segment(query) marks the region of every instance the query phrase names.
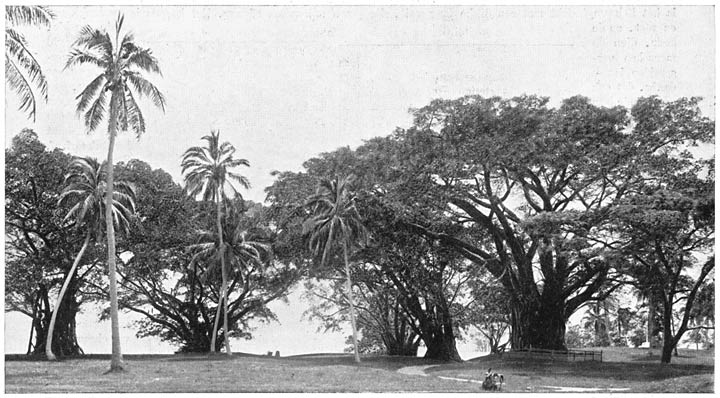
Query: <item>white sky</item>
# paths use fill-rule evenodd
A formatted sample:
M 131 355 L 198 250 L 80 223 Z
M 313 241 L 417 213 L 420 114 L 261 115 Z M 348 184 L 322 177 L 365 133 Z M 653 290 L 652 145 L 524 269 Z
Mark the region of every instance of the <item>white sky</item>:
M 165 115 L 143 102 L 148 132 L 138 141 L 130 134 L 120 135 L 115 152 L 117 162 L 138 158 L 169 172 L 180 183 L 179 161 L 184 149 L 201 143 L 200 137 L 217 128 L 252 165 L 244 172 L 254 186 L 243 196 L 256 201 L 264 200 L 264 188 L 272 183 L 272 170 L 300 170 L 301 163 L 314 155 L 346 145 L 357 146 L 365 139 L 391 133 L 396 126 L 409 126 L 408 108 L 425 106 L 433 98 L 454 98 L 467 94 L 512 96 L 525 93 L 550 96 L 553 104 L 578 93 L 589 97 L 595 104 L 631 106 L 638 97 L 657 94 L 668 101 L 683 96 L 703 96 L 703 111 L 714 118 L 715 68 L 715 39 L 713 6 L 611 6 L 607 7 L 529 6 L 404 6 L 382 7 L 278 6 L 148 7 L 52 6 L 57 16 L 49 30 L 21 27 L 49 81 L 49 102 L 40 104 L 36 124 L 17 112 L 18 102 L 11 92 L 6 99 L 6 144 L 24 127 L 33 128 L 48 147 L 60 147 L 73 154 L 105 158 L 107 143 L 105 128 L 88 135 L 75 112 L 75 96 L 99 72 L 89 66 L 62 71 L 73 41 L 82 26 L 104 27 L 111 32 L 118 11 L 125 13 L 125 29 L 133 32 L 139 45 L 153 49 L 164 75 L 150 77 L 168 98 Z M 313 336 L 316 328 L 293 320 L 305 308 L 295 303 L 287 308 L 283 326 L 271 326 L 268 333 L 279 336 L 297 336 L 301 327 Z M 339 344 L 320 339 L 320 343 L 307 345 L 308 352 Z M 250 352 L 264 352 L 270 349 L 291 350 L 259 344 Z M 22 331 L 22 349 L 26 343 L 27 330 Z

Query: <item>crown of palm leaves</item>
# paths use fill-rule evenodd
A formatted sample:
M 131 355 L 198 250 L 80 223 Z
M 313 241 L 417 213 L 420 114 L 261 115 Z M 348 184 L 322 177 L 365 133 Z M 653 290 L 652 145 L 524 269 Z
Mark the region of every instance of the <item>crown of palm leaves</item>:
M 93 158 L 87 157 L 83 158 L 75 158 L 71 165 L 69 173 L 65 177 L 65 186 L 58 200 L 60 206 L 71 206 L 64 218 L 63 222 L 73 221 L 76 228 L 88 228 L 90 232 L 100 235 L 105 224 L 105 196 L 107 185 L 105 180 L 106 167 Z M 131 218 L 135 212 L 136 187 L 132 184 L 124 181 L 115 181 L 113 192 L 113 221 L 116 227 L 127 234 Z
M 211 131 L 211 134 L 202 137 L 208 144 L 202 147 L 197 146 L 189 148 L 183 155 L 181 166 L 181 170 L 185 180 L 187 194 L 193 197 L 201 195 L 204 201 L 214 200 L 219 189 L 223 199 L 227 199 L 226 186 L 234 194 L 242 197 L 234 182 L 246 189 L 250 188 L 250 184 L 247 178 L 231 170 L 241 166 L 249 167 L 249 162 L 245 159 L 238 159 L 234 157 L 235 147 L 227 141 L 220 144 L 219 131 Z
M 113 40 L 107 31 L 86 26 L 81 29 L 66 63 L 65 69 L 78 65 L 89 64 L 101 68 L 102 72 L 93 79 L 76 98 L 78 102 L 76 110 L 78 114 L 83 116 L 88 131 L 96 130 L 107 113 L 112 124 L 121 131 L 132 130 L 138 137 L 145 132 L 145 119 L 135 97 L 148 97 L 160 110 L 165 110 L 166 99 L 159 89 L 144 77 L 141 72 L 157 73 L 162 76 L 158 61 L 150 50 L 135 45 L 133 33 L 128 33 L 120 38 L 124 17 L 119 13 L 115 26 L 115 39 Z

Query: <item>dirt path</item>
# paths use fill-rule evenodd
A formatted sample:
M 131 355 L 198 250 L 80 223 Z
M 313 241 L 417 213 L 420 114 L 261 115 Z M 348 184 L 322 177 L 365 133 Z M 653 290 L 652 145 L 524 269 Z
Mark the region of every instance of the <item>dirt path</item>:
M 441 365 L 424 365 L 422 366 L 414 366 L 404 367 L 397 370 L 397 372 L 406 375 L 425 376 L 425 377 L 429 376 L 425 371 L 430 368 L 436 367 Z M 441 376 L 437 376 L 438 378 L 448 380 L 467 382 L 482 384 L 482 382 L 478 380 L 458 378 L 453 377 Z
M 425 372 L 425 370 L 430 368 L 440 366 L 438 365 L 425 365 L 421 366 L 410 366 L 401 368 L 397 370 L 397 372 L 403 374 L 407 375 L 424 376 L 428 376 Z

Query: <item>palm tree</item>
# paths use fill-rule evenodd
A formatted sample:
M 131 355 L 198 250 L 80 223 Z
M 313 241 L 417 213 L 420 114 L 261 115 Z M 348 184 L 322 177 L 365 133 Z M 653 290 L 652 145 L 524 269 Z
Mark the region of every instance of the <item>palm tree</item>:
M 322 251 L 321 266 L 324 266 L 332 247 L 339 244 L 343 251 L 346 280 L 347 298 L 349 306 L 353 337 L 355 361 L 360 363 L 354 305 L 348 255 L 349 247 L 357 243 L 365 242 L 367 234 L 355 204 L 355 195 L 351 187 L 354 177 L 338 177 L 331 181 L 324 179 L 320 182 L 317 192 L 307 200 L 306 205 L 312 209 L 313 214 L 303 225 L 303 234 L 310 234 L 309 245 L 311 250 L 317 255 Z
M 138 47 L 134 42 L 134 36 L 130 33 L 119 36 L 125 18 L 119 13 L 115 26 L 115 35 L 114 42 L 105 30 L 94 29 L 88 25 L 82 28 L 67 61 L 65 68 L 86 64 L 97 66 L 102 70 L 83 90 L 77 97 L 77 112 L 84 115 L 84 121 L 88 132 L 93 131 L 98 127 L 107 113 L 109 143 L 106 163 L 107 171 L 107 186 L 114 186 L 113 153 L 115 139 L 118 132 L 132 130 L 138 137 L 145 132 L 145 120 L 135 99 L 136 95 L 149 97 L 155 105 L 164 111 L 165 99 L 161 92 L 151 83 L 142 76 L 141 71 L 161 74 L 157 60 L 152 54 L 151 50 Z M 112 350 L 111 371 L 123 369 L 119 332 L 117 292 L 115 234 L 112 219 L 112 191 L 107 189 L 105 202 L 108 254 L 109 290 L 111 306 Z
M 249 162 L 245 159 L 234 159 L 235 148 L 228 142 L 220 143 L 218 131 L 211 131 L 210 135 L 201 137 L 207 142 L 207 146 L 203 147 L 198 146 L 189 148 L 184 154 L 181 164 L 182 171 L 186 185 L 186 190 L 191 197 L 202 195 L 203 201 L 214 201 L 216 205 L 216 222 L 219 253 L 224 253 L 224 247 L 222 223 L 222 200 L 227 198 L 226 187 L 234 194 L 239 195 L 233 181 L 248 189 L 250 185 L 246 177 L 236 173 L 231 170 L 241 166 L 249 167 Z M 222 282 L 222 300 L 224 311 L 223 329 L 226 336 L 229 330 L 228 326 L 227 277 L 226 260 L 224 255 L 220 255 Z M 219 302 L 211 342 L 211 352 L 215 352 L 215 346 L 221 306 Z M 229 339 L 225 338 L 226 355 L 232 355 Z
M 57 360 L 52 351 L 52 346 L 54 327 L 59 309 L 69 284 L 72 279 L 81 259 L 94 235 L 99 242 L 102 231 L 102 226 L 105 222 L 104 208 L 105 204 L 104 199 L 107 188 L 104 179 L 104 167 L 95 158 L 76 158 L 71 165 L 71 171 L 65 178 L 66 186 L 59 198 L 58 205 L 74 203 L 64 218 L 63 223 L 71 220 L 78 231 L 84 230 L 85 239 L 62 286 L 51 318 L 46 341 L 46 355 L 49 360 Z M 114 223 L 127 233 L 129 226 L 129 220 L 135 209 L 135 187 L 131 184 L 119 181 L 114 185 L 113 216 Z
M 26 39 L 12 26 L 25 25 L 41 25 L 49 27 L 54 15 L 46 6 L 5 6 L 6 34 L 6 45 L 5 72 L 6 84 L 18 94 L 21 104 L 18 110 L 28 113 L 28 117 L 35 121 L 36 111 L 36 95 L 31 86 L 31 82 L 39 91 L 43 99 L 47 102 L 48 91 L 46 79 L 39 64 L 30 51 Z
M 198 243 L 190 247 L 195 253 L 190 263 L 190 268 L 202 277 L 206 277 L 211 274 L 219 258 L 224 258 L 232 270 L 242 275 L 242 271 L 253 272 L 253 267 L 259 267 L 262 273 L 266 259 L 271 252 L 270 245 L 259 240 L 255 240 L 256 236 L 247 228 L 243 224 L 240 219 L 241 213 L 235 206 L 229 205 L 227 217 L 223 220 L 222 237 L 224 244 L 223 249 L 219 251 L 217 231 L 200 231 L 198 235 Z M 209 262 L 209 266 L 200 272 L 196 268 L 198 258 Z M 224 340 L 229 340 L 229 328 L 224 333 Z M 229 304 L 229 298 L 222 298 L 217 302 L 220 309 L 220 302 L 227 299 Z M 212 338 L 216 337 L 217 330 L 215 327 Z M 220 318 L 216 314 L 216 319 Z

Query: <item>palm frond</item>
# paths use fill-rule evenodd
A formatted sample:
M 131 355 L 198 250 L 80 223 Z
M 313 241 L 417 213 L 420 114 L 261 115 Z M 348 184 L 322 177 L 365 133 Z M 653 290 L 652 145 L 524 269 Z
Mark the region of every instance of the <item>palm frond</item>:
M 106 91 L 102 89 L 91 107 L 87 111 L 84 117 L 86 126 L 88 131 L 94 131 L 100 124 L 104 117 L 105 113 Z M 79 108 L 77 112 L 81 112 Z
M 153 84 L 136 73 L 127 73 L 126 76 L 131 85 L 137 90 L 138 94 L 141 98 L 144 96 L 150 98 L 155 105 L 165 111 L 165 107 L 166 101 L 164 95 Z
M 107 31 L 103 30 L 95 29 L 88 25 L 82 27 L 77 39 L 73 42 L 73 46 L 87 49 L 93 51 L 100 51 L 104 59 L 112 60 L 114 51 L 111 39 Z
M 162 73 L 158 63 L 158 60 L 152 55 L 152 51 L 149 49 L 140 48 L 133 45 L 133 51 L 130 52 L 126 61 L 129 67 L 135 66 L 143 70 L 150 72 L 156 73 L 162 76 Z
M 107 69 L 109 65 L 108 60 L 101 57 L 86 50 L 82 49 L 73 49 L 68 57 L 66 64 L 63 70 L 72 68 L 77 65 L 86 64 L 91 64 L 99 67 L 103 69 Z
M 32 117 L 33 121 L 35 120 L 36 110 L 36 103 L 34 94 L 27 80 L 20 71 L 18 67 L 6 54 L 5 63 L 5 72 L 6 82 L 14 92 L 18 93 L 21 103 L 18 109 L 23 112 L 28 112 L 28 118 Z
M 102 88 L 106 81 L 106 77 L 104 74 L 100 74 L 87 85 L 83 90 L 75 99 L 79 101 L 76 108 L 77 113 L 82 113 L 88 106 L 92 100 L 97 95 L 98 91 Z
M 41 25 L 49 27 L 52 19 L 56 16 L 54 14 L 47 6 L 6 6 L 5 8 L 6 12 L 5 17 L 7 24 L 14 25 Z
M 126 106 L 130 123 L 135 133 L 138 138 L 145 132 L 145 121 L 142 113 L 140 108 L 135 100 L 131 90 L 126 90 Z
M 48 88 L 46 79 L 39 64 L 28 48 L 24 37 L 17 32 L 11 29 L 6 29 L 6 81 L 10 86 L 19 96 L 21 101 L 20 110 L 24 112 L 28 112 L 30 117 L 35 121 L 36 109 L 36 102 L 35 95 L 31 87 L 31 83 L 35 85 L 40 91 L 42 98 L 47 102 Z

